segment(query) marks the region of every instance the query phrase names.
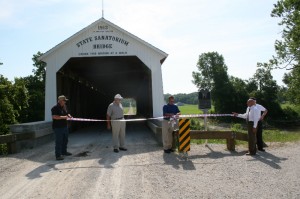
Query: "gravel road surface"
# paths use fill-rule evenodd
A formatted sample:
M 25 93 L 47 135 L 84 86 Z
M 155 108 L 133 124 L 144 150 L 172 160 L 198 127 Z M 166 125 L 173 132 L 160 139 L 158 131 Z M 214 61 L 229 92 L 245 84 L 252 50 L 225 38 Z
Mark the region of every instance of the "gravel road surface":
M 270 144 L 265 153 L 260 152 L 254 157 L 245 155 L 246 146 L 237 146 L 237 151 L 232 153 L 225 150 L 226 146 L 221 144 L 199 145 L 192 145 L 187 160 L 177 153 L 164 154 L 162 149 L 155 140 L 150 130 L 141 125 L 128 125 L 127 129 L 127 152 L 113 153 L 111 145 L 111 133 L 106 130 L 94 127 L 70 134 L 69 141 L 69 151 L 74 154 L 63 161 L 55 161 L 54 156 L 54 142 L 29 150 L 25 150 L 20 153 L 0 158 L 0 198 L 4 199 L 9 198 L 53 198 L 57 199 L 76 198 L 80 199 L 87 198 L 126 198 L 130 199 L 137 198 L 271 198 L 300 198 L 300 143 L 281 144 Z

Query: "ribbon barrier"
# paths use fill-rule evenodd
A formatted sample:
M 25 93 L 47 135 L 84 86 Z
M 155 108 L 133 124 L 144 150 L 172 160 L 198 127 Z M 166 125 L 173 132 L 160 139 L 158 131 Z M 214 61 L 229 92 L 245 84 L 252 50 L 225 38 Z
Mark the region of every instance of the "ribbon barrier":
M 218 117 L 231 116 L 235 116 L 232 114 L 190 114 L 188 115 L 179 115 L 179 118 L 191 118 L 206 117 Z
M 157 119 L 155 118 L 145 118 L 129 119 L 124 119 L 112 120 L 108 120 L 94 119 L 78 118 L 72 118 L 74 117 L 66 119 L 69 121 L 79 121 L 94 122 L 98 122 L 113 121 L 126 121 L 124 122 L 129 121 L 144 121 L 152 119 Z M 160 118 L 159 116 L 158 118 Z
M 93 119 L 81 118 L 74 118 L 74 117 L 66 119 L 69 121 L 80 121 L 93 122 L 97 122 L 114 121 L 140 121 L 153 120 L 162 119 L 166 117 L 161 116 L 163 117 L 145 118 L 128 119 L 110 120 Z M 170 118 L 172 120 L 178 119 L 181 118 L 193 118 L 210 117 L 220 117 L 233 116 L 233 114 L 189 114 L 187 115 L 176 115 Z

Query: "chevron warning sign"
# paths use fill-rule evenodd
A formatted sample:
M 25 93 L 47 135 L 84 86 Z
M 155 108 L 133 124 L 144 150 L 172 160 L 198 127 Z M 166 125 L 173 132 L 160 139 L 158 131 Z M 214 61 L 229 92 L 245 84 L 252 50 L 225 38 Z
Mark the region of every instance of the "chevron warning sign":
M 190 151 L 190 120 L 188 119 L 179 119 L 179 131 L 178 135 L 179 139 L 178 138 L 179 144 L 179 152 L 185 152 Z

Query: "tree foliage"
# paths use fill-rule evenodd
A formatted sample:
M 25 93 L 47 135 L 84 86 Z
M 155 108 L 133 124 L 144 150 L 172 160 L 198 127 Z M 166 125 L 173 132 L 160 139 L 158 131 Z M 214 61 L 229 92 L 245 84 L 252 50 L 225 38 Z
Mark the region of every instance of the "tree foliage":
M 0 133 L 4 133 L 5 134 L 9 132 L 9 125 L 15 123 L 21 119 L 22 115 L 22 110 L 26 109 L 28 106 L 27 99 L 28 101 L 28 93 L 24 85 L 25 84 L 18 83 L 14 83 L 14 84 L 11 82 L 6 78 L 1 75 L 0 76 Z
M 299 104 L 300 102 L 300 88 L 299 90 L 300 82 L 300 20 L 300 0 L 277 0 L 279 1 L 275 4 L 271 14 L 272 17 L 276 17 L 281 19 L 279 25 L 283 28 L 281 36 L 281 40 L 275 40 L 275 49 L 276 55 L 271 58 L 268 63 L 258 63 L 258 66 L 263 66 L 270 69 L 277 68 L 292 70 L 284 76 L 284 82 L 288 87 L 288 94 L 287 96 L 292 103 Z
M 198 93 L 196 92 L 192 92 L 194 93 L 184 94 L 186 93 L 181 93 L 173 95 L 175 97 L 175 101 L 178 102 L 180 102 L 186 104 L 198 104 Z M 170 94 L 165 94 L 164 97 L 165 102 L 167 103 L 168 101 L 168 97 L 172 95 Z
M 29 107 L 25 112 L 25 113 L 27 117 L 21 122 L 31 122 L 44 120 L 45 97 L 45 87 L 46 67 L 46 63 L 43 62 L 39 60 L 39 57 L 43 55 L 41 52 L 36 53 L 38 54 L 33 55 L 32 59 L 34 63 L 33 64 L 34 68 L 33 71 L 34 75 L 32 75 L 18 79 L 21 81 L 25 83 L 27 89 L 30 94 L 30 96 L 28 102 Z
M 33 71 L 34 75 L 30 75 L 26 77 L 15 78 L 14 82 L 9 81 L 8 79 L 0 75 L 0 133 L 9 133 L 9 125 L 19 123 L 39 121 L 44 119 L 44 113 L 45 91 L 45 81 L 46 63 L 39 61 L 39 57 L 43 54 L 39 52 L 37 54 L 33 55 L 34 67 Z
M 271 74 L 271 70 L 270 69 L 262 68 L 258 68 L 253 76 L 250 81 L 253 87 L 258 89 L 250 91 L 248 96 L 252 96 L 257 98 L 259 103 L 261 104 L 269 110 L 268 115 L 268 117 L 270 117 L 273 119 L 279 119 L 283 114 L 283 112 L 279 103 L 278 99 L 278 95 L 279 87 Z
M 216 52 L 210 52 L 206 53 L 200 54 L 197 66 L 198 71 L 192 73 L 193 78 L 192 82 L 200 89 L 207 89 L 211 91 L 212 100 L 216 111 L 220 113 L 227 113 L 238 109 L 236 102 L 237 98 L 233 85 L 231 82 L 227 73 L 227 67 L 225 64 L 223 56 Z

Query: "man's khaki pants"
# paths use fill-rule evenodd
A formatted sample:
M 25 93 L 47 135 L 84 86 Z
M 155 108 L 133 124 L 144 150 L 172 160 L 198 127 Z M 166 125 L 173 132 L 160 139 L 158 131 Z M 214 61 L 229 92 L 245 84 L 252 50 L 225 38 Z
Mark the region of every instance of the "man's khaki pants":
M 113 141 L 113 145 L 114 149 L 119 149 L 119 147 L 125 147 L 125 136 L 126 122 L 123 120 L 119 120 L 121 121 L 111 121 L 112 131 Z
M 178 122 L 176 121 L 177 122 L 173 125 L 171 124 L 173 123 L 168 120 L 163 120 L 162 125 L 162 133 L 163 149 L 165 150 L 172 149 L 173 137 L 173 131 L 177 129 L 178 129 Z

